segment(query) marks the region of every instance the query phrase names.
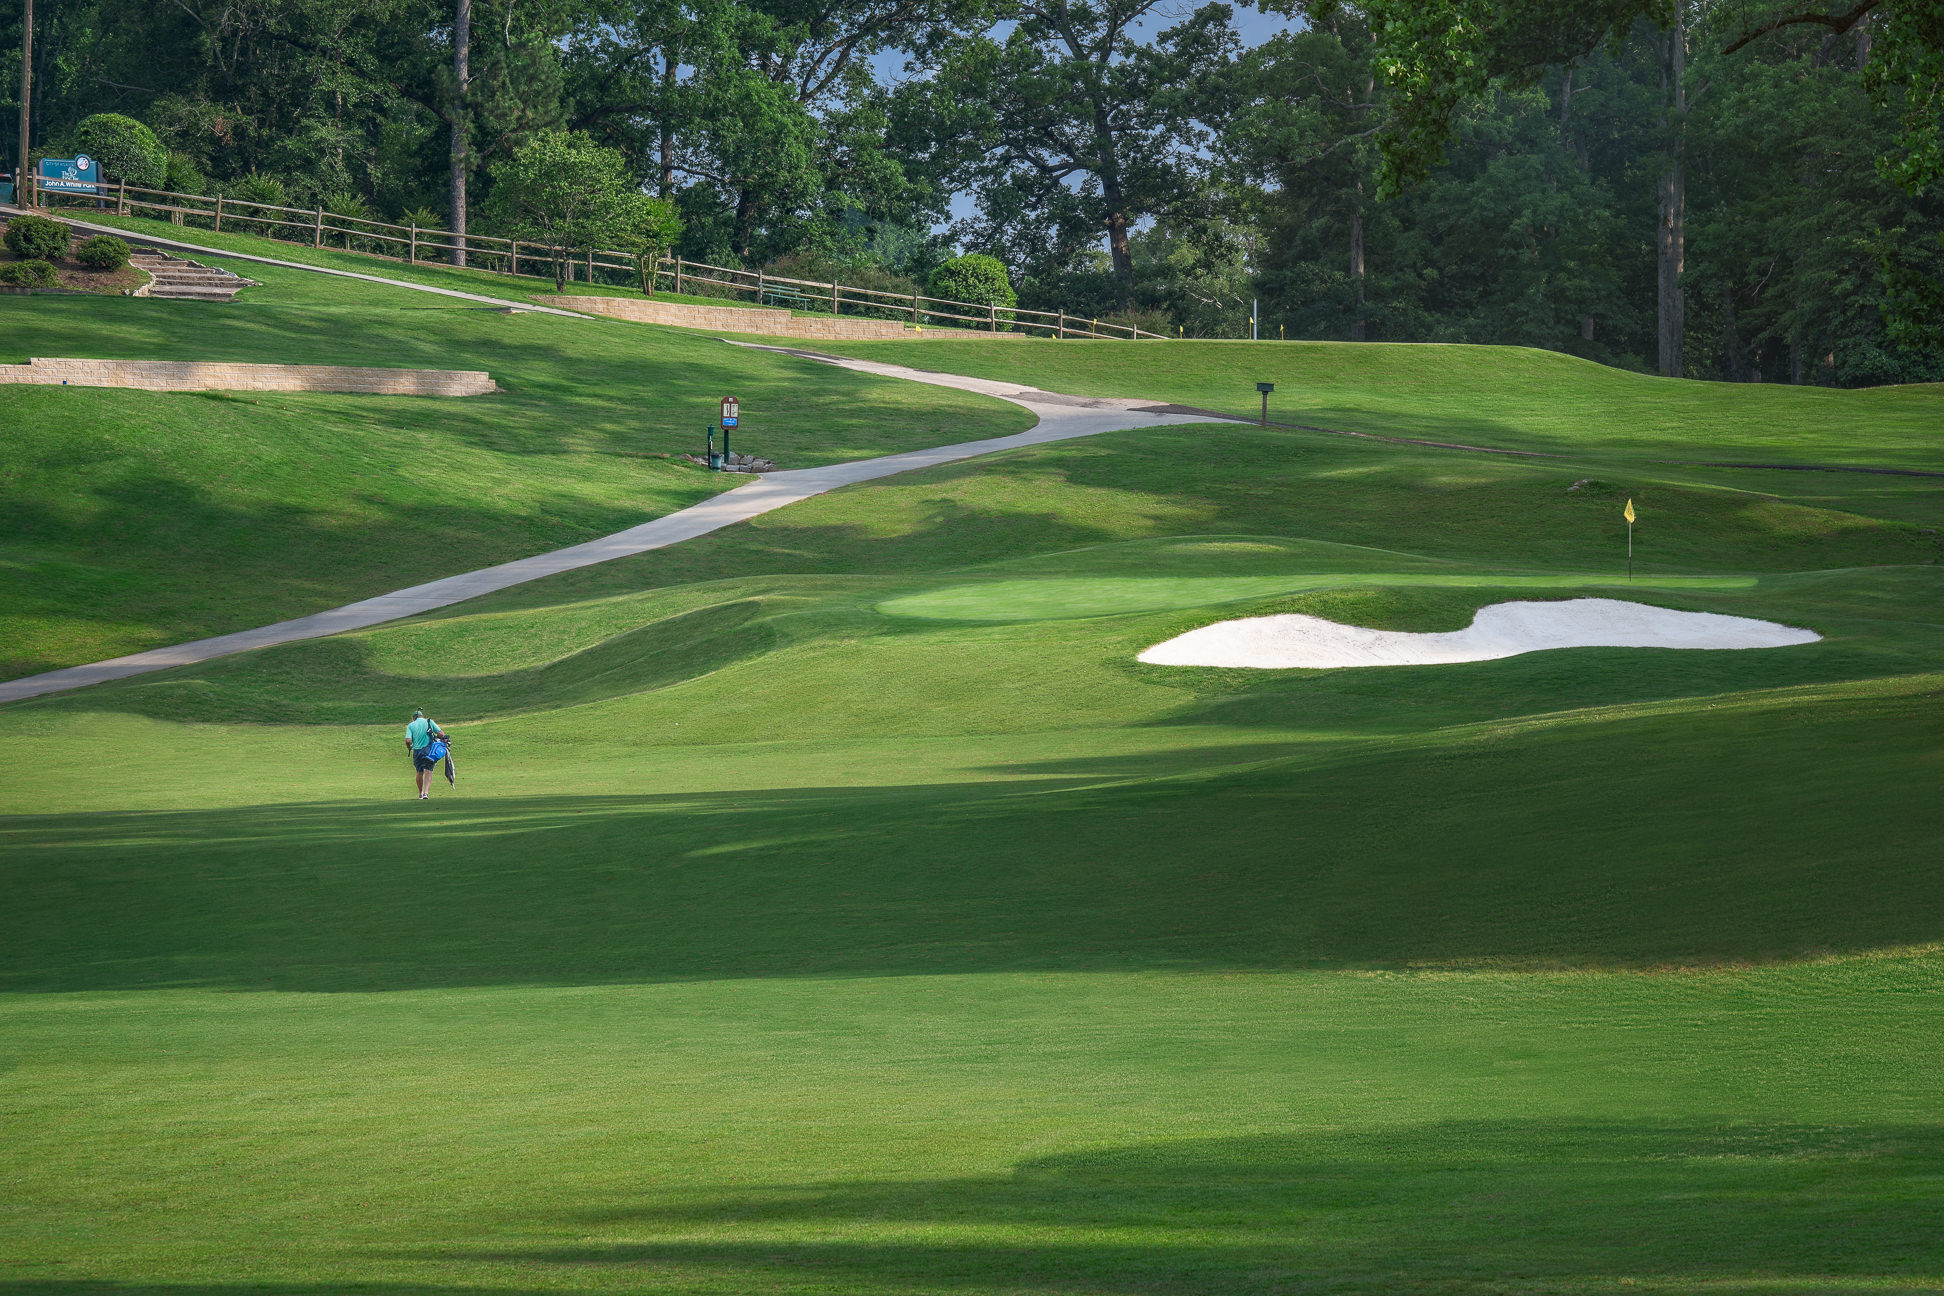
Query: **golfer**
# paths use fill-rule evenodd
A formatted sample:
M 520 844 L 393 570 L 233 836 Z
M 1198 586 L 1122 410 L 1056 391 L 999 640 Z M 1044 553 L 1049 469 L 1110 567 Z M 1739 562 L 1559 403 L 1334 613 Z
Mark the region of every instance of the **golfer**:
M 408 748 L 411 754 L 419 800 L 427 800 L 434 770 L 440 761 L 432 753 L 435 738 L 442 743 L 450 737 L 435 721 L 426 717 L 422 711 L 415 710 L 413 717 L 407 727 Z

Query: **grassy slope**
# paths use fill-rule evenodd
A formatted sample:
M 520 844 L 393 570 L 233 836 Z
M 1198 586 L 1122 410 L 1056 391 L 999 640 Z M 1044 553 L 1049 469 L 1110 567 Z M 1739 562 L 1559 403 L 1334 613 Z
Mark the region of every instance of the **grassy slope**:
M 876 360 L 1027 383 L 1050 390 L 1093 396 L 1143 396 L 1254 417 L 1260 409 L 1255 383 L 1272 380 L 1271 417 L 1344 430 L 1555 453 L 1905 467 L 1944 472 L 1944 385 L 1910 386 L 1859 391 L 1687 382 L 1635 374 L 1540 350 L 1449 345 L 1208 342 L 1147 343 L 960 340 L 949 345 L 915 341 L 817 343 L 820 349 Z
M 800 467 L 1016 431 L 1031 420 L 1019 409 L 970 394 L 864 378 L 763 353 L 738 352 L 702 335 L 613 322 L 502 314 L 433 296 L 276 268 L 240 268 L 265 282 L 231 305 L 49 297 L 0 299 L 0 359 L 19 363 L 31 355 L 356 364 L 487 369 L 506 391 L 462 400 L 311 394 L 165 394 L 72 388 L 0 387 L 0 631 L 0 678 L 256 625 L 590 538 L 700 500 L 726 481 L 666 456 L 700 447 L 720 395 L 740 395 L 749 424 L 736 444 Z
M 1471 457 L 1278 431 L 1229 433 L 1248 473 L 1203 453 L 1205 429 L 1167 429 L 1037 449 L 842 491 L 684 546 L 530 585 L 428 619 L 0 710 L 0 971 L 8 1048 L 9 1288 L 32 1293 L 322 1291 L 982 1292 L 1911 1290 L 1942 1286 L 1937 998 L 1944 922 L 1935 712 L 1944 680 L 1933 492 L 1889 479 Z M 1166 670 L 1130 660 L 1155 639 L 1239 613 L 1301 609 L 1363 624 L 1444 630 L 1499 597 L 1622 593 L 1620 499 L 1643 504 L 1639 599 L 1813 625 L 1823 644 L 1754 653 L 1575 651 L 1436 669 L 1297 673 Z M 462 783 L 426 808 L 403 801 L 397 723 L 416 704 L 461 732 Z
M 527 301 L 558 294 L 552 277 L 532 274 L 507 275 L 476 268 L 459 268 L 425 259 L 415 263 L 330 247 L 317 248 L 229 230 L 218 232 L 192 225 L 178 227 L 164 220 L 74 210 L 56 213 L 56 217 L 125 229 L 129 233 L 252 255 L 518 301 Z M 566 285 L 566 292 L 638 297 L 638 288 L 578 280 Z M 722 306 L 754 306 L 751 300 L 663 292 L 657 295 L 662 300 Z M 240 260 L 229 267 L 248 278 L 263 278 Z

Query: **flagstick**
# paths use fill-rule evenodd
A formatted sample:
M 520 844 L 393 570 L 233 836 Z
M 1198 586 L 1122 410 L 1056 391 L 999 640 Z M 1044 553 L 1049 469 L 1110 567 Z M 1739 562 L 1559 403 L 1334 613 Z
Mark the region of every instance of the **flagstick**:
M 1633 579 L 1633 522 L 1629 520 L 1628 575 L 1630 584 Z

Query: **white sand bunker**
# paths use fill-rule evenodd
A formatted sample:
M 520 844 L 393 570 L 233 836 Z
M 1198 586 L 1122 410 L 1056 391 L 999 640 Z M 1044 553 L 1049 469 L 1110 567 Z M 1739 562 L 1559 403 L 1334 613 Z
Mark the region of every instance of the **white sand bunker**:
M 1585 598 L 1562 601 L 1515 601 L 1481 608 L 1468 629 L 1444 633 L 1392 632 L 1345 625 L 1308 615 L 1286 614 L 1222 622 L 1191 631 L 1141 652 L 1139 660 L 1150 664 L 1262 668 L 1333 668 L 1443 664 L 1493 660 L 1536 651 L 1577 647 L 1709 649 L 1769 648 L 1814 643 L 1822 637 L 1811 631 L 1751 618 L 1673 610 L 1611 599 Z

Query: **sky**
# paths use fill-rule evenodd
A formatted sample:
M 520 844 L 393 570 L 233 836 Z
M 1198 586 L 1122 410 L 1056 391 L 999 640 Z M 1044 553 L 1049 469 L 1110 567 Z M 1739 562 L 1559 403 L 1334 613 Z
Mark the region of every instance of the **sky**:
M 1232 21 L 1245 47 L 1256 47 L 1278 33 L 1296 28 L 1300 24 L 1284 15 L 1265 13 L 1253 8 L 1236 7 Z M 1192 11 L 1195 5 L 1178 0 L 1168 0 L 1132 29 L 1137 38 L 1148 38 L 1178 23 Z M 892 82 L 903 77 L 905 57 L 897 51 L 888 51 L 873 57 L 873 66 L 879 81 Z M 973 215 L 975 204 L 971 195 L 960 193 L 954 197 L 949 215 L 953 222 Z

